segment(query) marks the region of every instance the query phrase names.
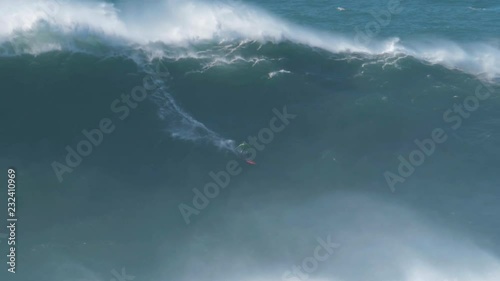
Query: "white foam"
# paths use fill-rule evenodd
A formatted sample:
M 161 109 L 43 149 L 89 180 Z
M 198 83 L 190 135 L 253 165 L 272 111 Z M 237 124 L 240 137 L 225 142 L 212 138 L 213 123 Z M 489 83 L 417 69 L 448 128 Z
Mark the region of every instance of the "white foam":
M 138 63 L 142 63 L 134 50 L 142 50 L 149 59 L 173 55 L 178 57 L 209 58 L 202 71 L 219 65 L 236 63 L 242 61 L 256 64 L 267 59 L 259 56 L 245 57 L 233 53 L 249 43 L 256 42 L 260 43 L 289 41 L 326 50 L 333 53 L 363 53 L 371 56 L 378 55 L 404 57 L 399 55 L 409 55 L 422 60 L 477 75 L 482 74 L 487 78 L 494 79 L 500 77 L 500 49 L 493 44 L 483 43 L 460 44 L 444 40 L 401 42 L 397 37 L 381 41 L 372 40 L 365 44 L 359 43 L 355 37 L 310 29 L 287 22 L 260 9 L 246 4 L 233 2 L 206 2 L 194 0 L 164 0 L 145 5 L 139 1 L 135 2 L 127 1 L 122 6 L 96 1 L 30 0 L 18 1 L 0 0 L 0 55 L 38 54 L 54 50 L 62 50 L 94 52 L 100 51 L 116 53 L 119 47 L 130 50 L 127 54 Z M 170 127 L 170 133 L 174 137 L 196 141 L 205 140 L 223 149 L 232 149 L 231 142 L 217 135 L 176 105 L 172 100 L 160 106 L 160 115 L 176 114 L 168 118 L 174 120 L 175 130 Z M 218 44 L 217 50 L 195 51 L 197 46 L 205 43 Z M 288 73 L 285 69 L 267 74 L 272 78 L 279 74 Z
M 154 42 L 161 42 L 168 45 L 187 46 L 208 41 L 224 43 L 238 41 L 280 42 L 286 40 L 323 49 L 334 53 L 345 52 L 356 52 L 374 55 L 393 53 L 404 53 L 432 63 L 438 63 L 453 69 L 458 69 L 473 74 L 486 74 L 489 78 L 500 77 L 500 50 L 495 44 L 481 43 L 460 44 L 444 40 L 432 40 L 432 42 L 399 42 L 398 38 L 381 41 L 372 40 L 368 43 L 363 44 L 354 39 L 354 32 L 349 36 L 305 28 L 283 20 L 260 9 L 246 4 L 233 2 L 208 2 L 192 0 L 164 0 L 145 5 L 141 2 L 127 1 L 121 6 L 95 1 L 30 0 L 18 1 L 0 0 L 0 41 L 21 42 L 20 46 L 13 46 L 16 53 L 30 53 L 35 54 L 52 50 L 76 48 L 75 40 L 86 41 L 105 40 L 106 44 L 139 45 L 145 47 Z M 231 51 L 241 47 L 237 45 Z
M 182 248 L 182 254 L 177 257 L 187 265 L 182 275 L 176 278 L 166 277 L 172 270 L 166 269 L 165 280 L 243 280 L 247 281 L 288 280 L 337 281 L 365 280 L 376 281 L 489 281 L 500 280 L 500 259 L 488 250 L 476 245 L 475 241 L 481 241 L 472 234 L 442 222 L 434 217 L 428 217 L 423 210 L 417 210 L 390 200 L 367 195 L 339 192 L 319 195 L 317 199 L 309 198 L 299 204 L 277 200 L 277 194 L 270 199 L 268 194 L 258 196 L 247 205 L 240 203 L 249 201 L 246 191 L 234 196 L 225 208 L 214 211 L 212 219 L 224 216 L 223 220 L 215 230 L 194 234 L 197 243 Z M 319 238 L 341 246 L 330 250 L 331 254 L 318 261 L 312 270 L 305 270 L 306 259 L 311 260 Z M 230 237 L 253 237 L 243 244 Z M 247 233 L 249 223 L 253 226 L 251 234 Z M 200 228 L 205 227 L 211 223 L 209 218 Z M 287 185 L 286 190 L 299 187 Z M 239 185 L 239 189 L 254 187 Z M 285 279 L 283 275 L 286 271 L 290 272 Z M 265 253 L 252 249 L 265 249 Z M 290 192 L 282 190 L 282 196 Z
M 494 47 L 485 43 L 477 43 L 459 44 L 448 40 L 438 39 L 433 39 L 432 41 L 420 42 L 411 42 L 406 46 L 401 46 L 400 51 L 404 53 L 418 58 L 434 64 L 440 64 L 449 68 L 456 69 L 477 75 L 484 74 L 487 78 L 491 79 L 500 75 L 500 49 Z
M 275 71 L 268 73 L 268 79 L 271 79 L 280 74 L 289 74 L 292 72 L 282 69 L 278 71 Z

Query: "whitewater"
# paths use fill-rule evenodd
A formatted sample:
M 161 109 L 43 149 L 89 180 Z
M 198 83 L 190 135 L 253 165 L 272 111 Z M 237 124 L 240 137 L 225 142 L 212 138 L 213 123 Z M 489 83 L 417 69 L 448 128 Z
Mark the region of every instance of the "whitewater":
M 236 42 L 256 41 L 262 44 L 289 41 L 315 48 L 321 48 L 332 53 L 361 54 L 368 56 L 381 56 L 385 58 L 403 55 L 411 56 L 429 63 L 442 65 L 476 75 L 482 74 L 495 79 L 500 73 L 499 63 L 500 51 L 497 44 L 482 42 L 457 43 L 443 38 L 435 38 L 419 41 L 400 42 L 397 37 L 379 40 L 369 40 L 369 44 L 360 44 L 362 40 L 340 34 L 316 30 L 291 23 L 254 6 L 240 2 L 212 2 L 171 0 L 154 2 L 154 6 L 146 6 L 131 2 L 127 2 L 120 6 L 105 2 L 89 1 L 82 2 L 58 1 L 25 1 L 13 5 L 7 1 L 2 1 L 1 22 L 0 36 L 4 55 L 24 54 L 38 54 L 54 50 L 78 51 L 96 52 L 100 55 L 124 55 L 133 50 L 139 50 L 146 52 L 149 58 L 168 57 L 174 58 L 191 57 L 204 57 L 203 52 L 195 51 L 194 46 L 209 43 L 229 48 L 230 44 Z M 177 50 L 173 55 L 169 53 L 169 47 Z M 120 53 L 114 48 L 125 48 Z
M 0 0 L 0 167 L 15 167 L 19 176 L 19 242 L 18 273 L 3 280 L 100 281 L 227 280 L 258 281 L 276 280 L 349 281 L 500 281 L 499 205 L 500 117 L 500 42 L 498 38 L 498 4 L 493 1 L 458 1 L 451 3 L 423 1 L 308 1 L 302 0 L 202 1 L 184 0 L 126 1 Z M 384 175 L 388 170 L 396 175 L 419 147 L 415 144 L 432 138 L 436 127 L 446 133 L 447 139 L 435 146 L 404 180 L 389 188 Z M 67 147 L 77 152 L 86 137 L 106 117 L 116 128 L 102 137 L 74 168 Z M 244 164 L 234 147 L 253 138 L 260 142 L 254 147 L 257 166 Z M 277 113 L 285 109 L 295 117 L 266 139 Z M 142 86 L 148 98 L 131 106 L 122 97 L 133 96 Z M 51 165 L 55 161 L 72 169 L 59 178 Z M 479 86 L 490 91 L 488 98 L 472 100 Z M 113 108 L 114 102 L 127 107 L 127 118 L 121 118 Z M 192 209 L 188 225 L 180 206 Z M 217 195 L 205 195 L 207 186 L 218 189 Z

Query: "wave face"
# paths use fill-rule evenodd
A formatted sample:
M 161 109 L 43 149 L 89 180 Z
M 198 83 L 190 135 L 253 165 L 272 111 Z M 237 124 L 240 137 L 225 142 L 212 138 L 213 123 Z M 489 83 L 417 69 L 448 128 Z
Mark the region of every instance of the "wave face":
M 22 202 L 18 216 L 23 217 L 22 245 L 19 249 L 18 280 L 118 280 L 122 270 L 140 280 L 366 280 L 439 281 L 500 280 L 498 163 L 500 159 L 499 106 L 500 46 L 498 42 L 498 3 L 486 1 L 456 1 L 452 3 L 380 1 L 266 1 L 34 1 L 15 2 L 0 0 L 0 165 L 18 169 Z M 222 181 L 221 174 L 234 159 L 241 169 L 210 201 L 208 207 L 198 208 L 192 199 L 210 183 Z M 336 242 L 328 258 L 307 271 L 303 262 L 314 253 L 320 238 Z M 257 138 L 261 143 L 254 148 L 256 165 L 251 167 L 238 159 L 235 145 Z M 187 219 L 180 210 L 182 203 L 196 209 Z M 58 174 L 54 162 L 68 167 Z M 81 142 L 86 141 L 91 150 L 85 151 Z

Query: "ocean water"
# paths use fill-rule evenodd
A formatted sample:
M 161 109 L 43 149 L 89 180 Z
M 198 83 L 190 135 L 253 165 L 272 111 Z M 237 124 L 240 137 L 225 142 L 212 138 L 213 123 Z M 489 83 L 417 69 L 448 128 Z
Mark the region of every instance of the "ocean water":
M 9 272 L 9 229 L 0 230 L 1 280 L 82 281 L 220 281 L 225 280 L 268 281 L 493 281 L 500 280 L 500 164 L 500 4 L 494 0 L 418 1 L 369 0 L 349 1 L 332 0 L 210 1 L 174 0 L 152 1 L 0 1 L 0 161 L 2 186 L 0 218 L 7 224 L 7 169 L 16 170 L 15 273 Z M 251 156 L 256 165 L 246 164 L 234 148 L 244 140 L 251 144 Z

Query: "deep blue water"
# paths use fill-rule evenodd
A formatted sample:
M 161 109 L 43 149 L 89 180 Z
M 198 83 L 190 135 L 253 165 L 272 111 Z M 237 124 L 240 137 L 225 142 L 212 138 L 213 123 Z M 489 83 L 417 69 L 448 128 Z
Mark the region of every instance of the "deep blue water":
M 500 86 L 499 3 L 489 1 L 178 1 L 50 1 L 0 2 L 0 161 L 2 182 L 7 182 L 7 168 L 17 170 L 17 243 L 16 274 L 1 270 L 2 280 L 99 281 L 221 280 L 264 281 L 270 280 L 477 281 L 500 280 L 499 166 L 500 154 Z M 256 165 L 247 165 L 234 147 L 244 141 L 250 143 Z M 0 263 L 7 264 L 7 241 L 0 235 Z M 323 258 L 317 259 L 318 241 L 331 241 L 336 247 L 322 249 Z M 7 217 L 6 200 L 2 200 L 0 218 Z

